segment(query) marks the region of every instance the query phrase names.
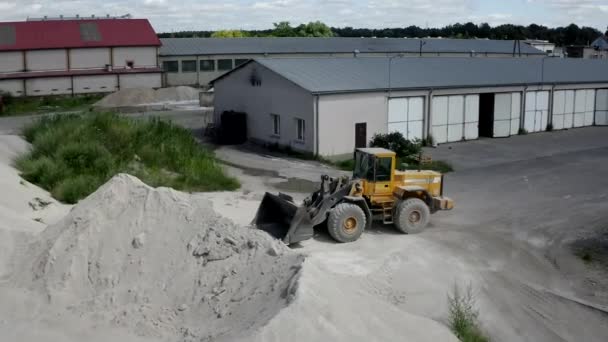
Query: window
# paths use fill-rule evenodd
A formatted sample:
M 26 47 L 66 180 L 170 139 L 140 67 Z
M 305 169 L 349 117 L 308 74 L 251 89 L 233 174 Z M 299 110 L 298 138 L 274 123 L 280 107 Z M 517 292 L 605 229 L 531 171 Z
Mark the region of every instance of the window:
M 235 62 L 235 66 L 237 67 L 241 65 L 242 64 L 246 63 L 249 59 L 236 59 Z
M 231 70 L 233 67 L 233 61 L 230 59 L 221 59 L 219 60 L 218 61 L 218 70 L 224 71 L 229 70 Z
M 392 158 L 388 157 L 390 158 L 376 158 L 376 163 L 375 161 L 376 169 L 376 178 L 375 176 L 376 181 L 382 182 L 386 182 L 390 181 L 391 175 Z
M 185 60 L 181 62 L 182 64 L 182 72 L 195 72 L 197 71 L 196 66 L 196 61 L 194 60 Z
M 210 71 L 215 71 L 215 60 L 200 60 L 200 70 L 203 71 L 209 72 Z
M 178 61 L 164 61 L 163 64 L 163 70 L 166 72 L 170 72 L 174 73 L 179 71 L 178 65 Z
M 303 142 L 305 141 L 305 120 L 301 119 L 296 119 L 297 121 L 297 140 Z
M 271 114 L 272 124 L 272 134 L 276 136 L 279 136 L 280 134 L 280 116 L 275 114 Z

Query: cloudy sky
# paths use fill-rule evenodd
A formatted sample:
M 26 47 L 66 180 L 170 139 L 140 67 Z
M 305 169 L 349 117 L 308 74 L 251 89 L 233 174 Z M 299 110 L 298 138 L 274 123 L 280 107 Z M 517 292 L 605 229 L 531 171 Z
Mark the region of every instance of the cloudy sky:
M 457 22 L 487 22 L 493 25 L 505 23 L 527 24 L 534 23 L 550 26 L 563 26 L 573 22 L 579 25 L 591 26 L 604 31 L 608 23 L 608 0 L 211 0 L 5 0 L 0 0 L 0 21 L 18 21 L 30 17 L 66 15 L 119 15 L 129 13 L 138 18 L 148 18 L 158 32 L 165 32 L 185 30 L 248 29 L 270 28 L 274 22 L 287 20 L 295 24 L 318 20 L 333 26 L 345 26 L 379 28 L 386 27 L 399 27 L 412 25 L 436 27 Z

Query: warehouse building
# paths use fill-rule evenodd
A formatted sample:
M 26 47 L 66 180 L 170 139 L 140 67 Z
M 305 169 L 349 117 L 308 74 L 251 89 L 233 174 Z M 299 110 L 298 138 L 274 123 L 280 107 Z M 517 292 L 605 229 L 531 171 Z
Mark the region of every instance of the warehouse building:
M 516 41 L 498 40 L 448 39 L 431 38 L 427 39 L 385 38 L 167 38 L 161 40 L 160 57 L 165 73 L 164 83 L 169 86 L 184 85 L 205 86 L 211 81 L 250 59 L 265 57 L 335 57 L 372 56 L 379 57 L 396 56 L 421 57 L 541 57 L 547 54 L 527 44 Z
M 475 139 L 480 136 L 493 137 L 507 137 L 525 131 L 532 133 L 546 130 L 608 124 L 608 65 L 607 61 L 551 58 L 351 58 L 281 58 L 277 59 L 256 59 L 215 80 L 215 121 L 220 122 L 223 111 L 247 112 L 248 138 L 256 142 L 289 146 L 293 149 L 330 157 L 350 155 L 355 147 L 365 147 L 373 134 L 399 131 L 408 139 L 422 139 L 432 137 L 436 144 Z
M 161 43 L 148 21 L 144 19 L 96 18 L 62 18 L 20 22 L 0 22 L 0 91 L 10 93 L 15 96 L 31 96 L 114 92 L 118 89 L 136 87 L 161 87 L 162 71 L 158 65 L 158 49 Z

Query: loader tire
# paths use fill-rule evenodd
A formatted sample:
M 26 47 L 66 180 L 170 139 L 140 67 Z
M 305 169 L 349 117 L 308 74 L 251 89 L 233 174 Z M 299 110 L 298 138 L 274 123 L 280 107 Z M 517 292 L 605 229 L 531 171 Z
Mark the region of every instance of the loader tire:
M 430 210 L 427 204 L 423 201 L 417 198 L 411 198 L 397 202 L 393 219 L 395 227 L 401 232 L 408 234 L 414 234 L 422 232 L 428 224 L 430 219 Z
M 366 217 L 362 209 L 357 205 L 350 203 L 341 203 L 332 209 L 329 215 L 327 223 L 329 234 L 337 241 L 343 243 L 356 241 L 360 237 L 364 230 L 366 225 Z

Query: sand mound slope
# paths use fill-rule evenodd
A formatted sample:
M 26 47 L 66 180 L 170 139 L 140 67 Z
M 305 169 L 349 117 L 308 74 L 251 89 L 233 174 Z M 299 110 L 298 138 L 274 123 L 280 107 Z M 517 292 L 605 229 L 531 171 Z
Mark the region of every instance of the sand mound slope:
M 115 108 L 139 106 L 149 104 L 157 104 L 190 101 L 199 101 L 199 90 L 186 86 L 162 88 L 156 90 L 149 88 L 133 88 L 120 90 L 106 96 L 93 106 L 101 109 L 106 108 Z
M 302 258 L 260 231 L 236 227 L 232 222 L 217 215 L 203 195 L 189 195 L 165 188 L 153 189 L 132 176 L 118 175 L 76 206 L 61 222 L 47 228 L 29 248 L 29 255 L 21 257 L 21 271 L 15 273 L 13 282 L 42 294 L 56 307 L 62 306 L 79 315 L 103 320 L 128 329 L 138 335 L 171 340 L 191 341 L 232 339 L 268 322 L 292 297 Z

